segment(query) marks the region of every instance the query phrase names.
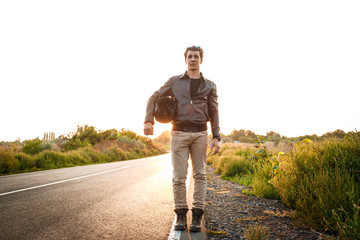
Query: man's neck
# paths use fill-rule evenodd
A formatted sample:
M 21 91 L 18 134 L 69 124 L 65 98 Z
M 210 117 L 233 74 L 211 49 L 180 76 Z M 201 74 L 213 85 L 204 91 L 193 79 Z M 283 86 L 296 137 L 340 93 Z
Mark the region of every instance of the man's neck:
M 201 76 L 200 71 L 193 71 L 187 70 L 187 75 L 192 79 L 199 79 Z

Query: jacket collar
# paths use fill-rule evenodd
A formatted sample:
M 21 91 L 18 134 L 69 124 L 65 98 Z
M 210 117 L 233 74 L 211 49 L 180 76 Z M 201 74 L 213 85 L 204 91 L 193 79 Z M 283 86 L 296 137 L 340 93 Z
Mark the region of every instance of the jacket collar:
M 180 79 L 190 79 L 190 77 L 188 75 L 186 70 L 180 77 Z M 200 71 L 200 79 L 203 81 L 207 80 L 204 78 L 202 73 Z

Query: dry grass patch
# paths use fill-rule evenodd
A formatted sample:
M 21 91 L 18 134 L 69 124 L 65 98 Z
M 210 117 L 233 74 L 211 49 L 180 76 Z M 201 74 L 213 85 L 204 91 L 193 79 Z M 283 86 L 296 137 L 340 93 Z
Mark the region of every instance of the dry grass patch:
M 268 229 L 261 226 L 257 224 L 252 224 L 254 225 L 249 225 L 246 229 L 244 235 L 246 239 L 251 240 L 265 240 L 269 239 L 270 234 Z

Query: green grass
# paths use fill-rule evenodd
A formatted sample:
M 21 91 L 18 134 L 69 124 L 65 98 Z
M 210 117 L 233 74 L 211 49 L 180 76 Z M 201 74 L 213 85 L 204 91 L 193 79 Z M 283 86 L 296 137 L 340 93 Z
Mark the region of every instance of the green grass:
M 355 216 L 359 215 L 359 210 L 353 206 L 358 203 L 360 196 L 360 179 L 357 170 L 360 169 L 360 138 L 359 133 L 348 133 L 344 140 L 332 139 L 321 142 L 305 143 L 297 144 L 293 152 L 284 156 L 280 162 L 280 170 L 278 175 L 273 178 L 273 185 L 277 190 L 283 202 L 297 211 L 297 218 L 302 222 L 321 231 L 331 231 L 344 235 L 342 226 L 345 222 L 349 225 L 359 226 L 359 221 Z M 357 237 L 351 239 L 360 239 L 359 231 L 349 227 L 346 234 L 352 234 Z
M 243 185 L 249 185 L 252 189 L 244 190 L 243 194 L 254 195 L 260 197 L 276 199 L 280 198 L 285 204 L 296 211 L 296 219 L 305 224 L 319 231 L 332 233 L 343 239 L 360 239 L 360 206 L 360 132 L 348 132 L 344 139 L 333 138 L 318 142 L 312 142 L 308 140 L 295 144 L 294 148 L 285 154 L 272 152 L 258 143 L 256 150 L 243 149 L 225 145 L 218 156 L 211 156 L 208 161 L 224 179 L 230 180 Z

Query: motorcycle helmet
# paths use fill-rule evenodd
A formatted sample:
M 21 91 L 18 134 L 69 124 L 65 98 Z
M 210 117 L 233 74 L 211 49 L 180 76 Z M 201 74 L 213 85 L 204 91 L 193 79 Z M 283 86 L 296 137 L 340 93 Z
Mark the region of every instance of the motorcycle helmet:
M 174 118 L 176 113 L 176 104 L 174 100 L 174 99 L 169 96 L 165 96 L 167 97 L 162 97 L 157 100 L 155 107 L 155 118 L 158 122 L 163 123 L 168 123 L 172 121 L 173 121 Z

